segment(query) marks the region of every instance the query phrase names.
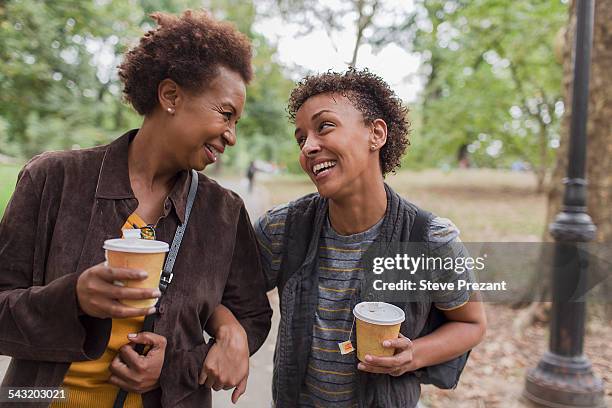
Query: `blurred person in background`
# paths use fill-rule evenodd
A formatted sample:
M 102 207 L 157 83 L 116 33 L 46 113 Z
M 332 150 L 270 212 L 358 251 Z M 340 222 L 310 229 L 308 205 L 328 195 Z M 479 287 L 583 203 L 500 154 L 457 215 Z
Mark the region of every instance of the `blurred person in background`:
M 114 280 L 142 280 L 142 271 L 105 267 L 103 244 L 106 239 L 120 237 L 122 228 L 141 228 L 143 237 L 171 242 L 178 225 L 184 222 L 192 169 L 200 171 L 217 160 L 224 150 L 236 144 L 236 125 L 244 108 L 246 87 L 252 77 L 250 41 L 229 23 L 217 21 L 205 12 L 186 12 L 179 17 L 159 12 L 152 15 L 158 26 L 145 34 L 127 55 L 119 69 L 126 99 L 144 118 L 141 128 L 131 130 L 108 145 L 81 150 L 44 153 L 31 159 L 18 176 L 17 186 L 0 224 L 0 353 L 13 357 L 2 384 L 6 387 L 66 387 L 68 399 L 51 403 L 52 407 L 112 407 L 120 387 L 128 392 L 124 407 L 211 407 L 211 390 L 236 388 L 231 398 L 235 401 L 244 391 L 248 374 L 248 357 L 260 347 L 269 332 L 271 315 L 253 229 L 242 199 L 203 175 L 198 176 L 196 198 L 175 264 L 171 284 L 161 298 L 158 310 L 126 307 L 119 300 L 156 298 L 162 295 L 158 289 L 136 289 L 113 285 Z M 141 332 L 144 316 L 157 313 L 153 332 Z M 133 350 L 136 344 L 145 344 L 150 350 L 142 357 Z M 214 343 L 204 341 L 203 329 L 215 337 Z M 47 406 L 42 402 L 31 406 Z

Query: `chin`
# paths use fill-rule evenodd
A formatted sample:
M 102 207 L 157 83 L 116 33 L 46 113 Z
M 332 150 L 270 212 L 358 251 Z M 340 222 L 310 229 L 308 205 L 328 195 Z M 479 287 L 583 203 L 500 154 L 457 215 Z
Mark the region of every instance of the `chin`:
M 207 163 L 195 163 L 195 164 L 191 166 L 191 169 L 195 170 L 199 172 L 201 172 L 207 167 Z
M 207 160 L 204 158 L 199 158 L 195 160 L 192 160 L 191 167 L 193 169 L 200 172 L 204 170 L 209 164 Z
M 330 183 L 325 183 L 321 185 L 314 184 L 320 196 L 329 199 L 333 199 L 336 194 L 337 194 L 338 190 L 337 186 L 330 185 Z

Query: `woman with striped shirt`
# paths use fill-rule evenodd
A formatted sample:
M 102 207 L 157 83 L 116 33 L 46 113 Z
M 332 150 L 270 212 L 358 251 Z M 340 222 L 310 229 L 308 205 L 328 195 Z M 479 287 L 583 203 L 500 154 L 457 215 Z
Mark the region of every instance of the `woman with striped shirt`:
M 289 103 L 289 112 L 295 124 L 295 137 L 300 149 L 299 162 L 319 192 L 270 210 L 256 222 L 255 228 L 269 289 L 279 288 L 281 319 L 275 357 L 273 396 L 276 407 L 416 407 L 420 393 L 419 372 L 427 367 L 446 362 L 464 354 L 480 342 L 485 332 L 486 322 L 482 303 L 468 301 L 472 295 L 467 291 L 437 291 L 431 294 L 431 302 L 419 309 L 405 303 L 407 318 L 398 339 L 384 342 L 383 346 L 395 349 L 394 357 L 366 356 L 366 362 L 359 362 L 354 353 L 342 354 L 337 344 L 350 340 L 356 344 L 352 310 L 356 303 L 366 299 L 363 284 L 364 275 L 372 272 L 364 269 L 363 255 L 374 242 L 407 241 L 420 209 L 399 196 L 384 183 L 384 176 L 398 167 L 408 142 L 407 111 L 386 83 L 371 73 L 350 68 L 346 73 L 327 73 L 305 78 L 292 92 Z M 427 219 L 422 241 L 439 248 L 458 242 L 459 231 L 450 220 L 432 216 Z M 441 310 L 447 321 L 431 333 L 418 338 L 416 327 L 425 327 L 432 307 Z

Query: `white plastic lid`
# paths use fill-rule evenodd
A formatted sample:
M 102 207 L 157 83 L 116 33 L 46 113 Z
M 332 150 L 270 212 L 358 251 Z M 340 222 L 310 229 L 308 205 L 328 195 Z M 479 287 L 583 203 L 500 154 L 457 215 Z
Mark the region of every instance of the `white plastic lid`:
M 385 302 L 361 302 L 355 306 L 353 313 L 356 318 L 368 323 L 380 325 L 393 325 L 401 323 L 405 320 L 405 314 L 403 310 L 396 306 Z
M 117 239 L 111 239 L 104 242 L 103 248 L 106 250 L 110 250 L 119 252 L 140 253 L 154 253 L 169 252 L 169 246 L 166 242 L 154 240 L 149 240 L 137 238 L 119 238 Z
M 123 238 L 128 239 L 140 239 L 141 237 L 141 230 L 139 229 L 133 228 L 130 228 L 126 229 L 122 229 L 123 237 Z

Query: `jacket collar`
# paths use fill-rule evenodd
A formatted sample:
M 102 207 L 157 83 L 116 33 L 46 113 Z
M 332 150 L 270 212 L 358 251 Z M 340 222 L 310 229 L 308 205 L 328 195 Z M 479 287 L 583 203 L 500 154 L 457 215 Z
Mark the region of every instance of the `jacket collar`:
M 138 129 L 134 129 L 129 131 L 108 145 L 106 149 L 100 170 L 96 190 L 96 198 L 117 200 L 124 199 L 135 199 L 134 193 L 131 187 L 129 176 L 128 157 L 128 151 L 129 145 L 137 133 Z M 190 181 L 190 172 L 183 170 L 178 173 L 175 183 L 168 197 L 181 223 L 184 221 L 185 211 Z

